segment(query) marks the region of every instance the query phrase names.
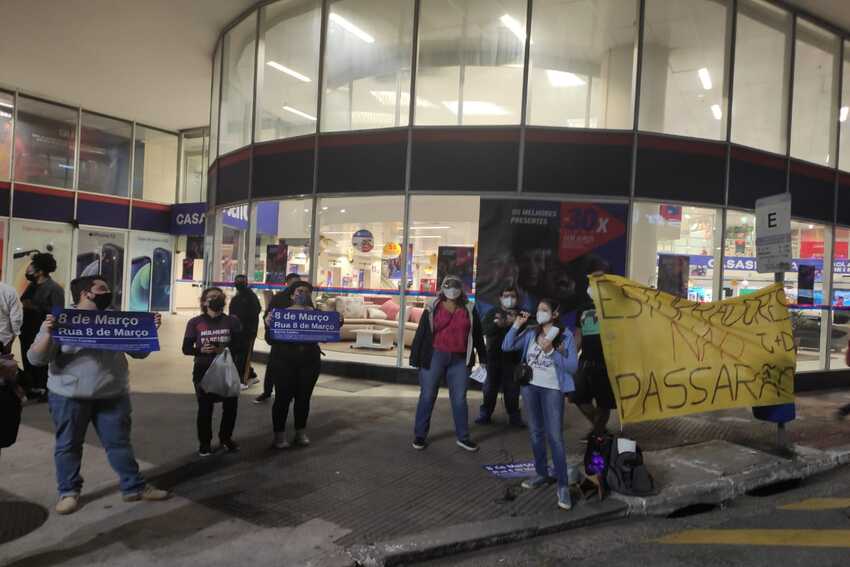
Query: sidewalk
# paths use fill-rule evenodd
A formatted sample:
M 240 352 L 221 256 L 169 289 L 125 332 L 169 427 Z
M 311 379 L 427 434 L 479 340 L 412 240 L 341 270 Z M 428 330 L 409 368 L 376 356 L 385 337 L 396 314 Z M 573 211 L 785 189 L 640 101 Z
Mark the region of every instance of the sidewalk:
M 736 494 L 724 478 L 738 478 L 742 489 L 773 481 L 776 472 L 800 477 L 836 466 L 848 453 L 837 448 L 850 444 L 850 423 L 832 420 L 833 409 L 850 400 L 850 393 L 838 392 L 798 397 L 798 420 L 789 426 L 789 440 L 808 446 L 803 464 L 772 456 L 775 426 L 753 421 L 749 411 L 737 410 L 628 426 L 623 433 L 638 440 L 657 479 L 670 488 L 685 478 L 668 463 L 697 463 L 709 477 L 691 479 L 688 490 L 678 490 L 659 507 L 624 499 L 578 504 L 571 513 L 557 511 L 554 488 L 523 492 L 518 481 L 499 480 L 483 470 L 482 465 L 531 460 L 527 431 L 508 428 L 500 406 L 493 426 L 472 426 L 472 435 L 482 446 L 474 455 L 455 447 L 448 401 L 443 391 L 433 418 L 429 449 L 418 453 L 410 447 L 417 388 L 322 376 L 314 397 L 309 429 L 314 444 L 307 449 L 271 450 L 270 405 L 256 406 L 249 402 L 259 391 L 257 385 L 241 397 L 237 434 L 243 451 L 202 461 L 195 457 L 195 404 L 188 381 L 188 359 L 133 362 L 134 444 L 148 476 L 158 484 L 174 490 L 176 498 L 165 504 L 127 504 L 120 501 L 115 479 L 91 431 L 84 459 L 86 506 L 69 518 L 51 513 L 55 497 L 52 463 L 52 429 L 45 405 L 28 407 L 20 441 L 0 458 L 0 500 L 22 499 L 51 509 L 47 523 L 28 535 L 0 546 L 0 564 L 21 565 L 198 565 L 232 565 L 250 556 L 253 564 L 328 565 L 374 564 L 417 559 L 547 533 L 637 513 L 666 513 L 709 496 L 723 500 Z M 566 433 L 569 460 L 579 461 L 584 448 L 578 441 L 589 428 L 575 408 L 568 405 Z M 732 443 L 707 446 L 715 464 L 702 466 L 693 446 L 707 441 Z M 738 470 L 727 464 L 726 453 L 746 453 Z M 476 416 L 481 394 L 470 392 L 470 418 Z

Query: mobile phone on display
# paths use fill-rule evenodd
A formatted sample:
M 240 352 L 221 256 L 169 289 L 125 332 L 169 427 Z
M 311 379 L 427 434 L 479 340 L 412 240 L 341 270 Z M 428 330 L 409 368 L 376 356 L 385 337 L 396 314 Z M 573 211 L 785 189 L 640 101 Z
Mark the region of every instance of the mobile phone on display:
M 147 256 L 133 258 L 131 265 L 131 277 L 130 288 L 129 309 L 132 311 L 149 311 L 150 307 L 151 277 L 151 258 Z
M 87 253 L 80 253 L 77 257 L 77 267 L 76 271 L 77 277 L 96 275 L 100 272 L 100 255 L 96 252 L 91 252 Z
M 545 336 L 549 341 L 553 341 L 559 334 L 561 330 L 557 327 L 553 325 L 547 332 Z
M 100 265 L 100 274 L 108 284 L 113 293 L 113 300 L 111 307 L 115 309 L 120 309 L 122 305 L 123 287 L 123 248 L 111 243 L 107 243 L 102 246 Z
M 151 294 L 151 309 L 157 311 L 167 311 L 170 307 L 171 276 L 172 264 L 171 251 L 160 247 L 156 247 L 153 254 Z

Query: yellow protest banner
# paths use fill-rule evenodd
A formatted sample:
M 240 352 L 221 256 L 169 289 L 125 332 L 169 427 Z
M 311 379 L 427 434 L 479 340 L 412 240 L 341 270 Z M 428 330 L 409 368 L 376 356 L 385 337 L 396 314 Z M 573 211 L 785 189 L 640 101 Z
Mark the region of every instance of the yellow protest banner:
M 782 286 L 775 284 L 752 294 L 712 303 L 698 303 L 665 293 L 618 276 L 604 275 L 590 278 L 609 378 L 617 400 L 621 422 L 636 422 L 737 407 L 765 406 L 793 402 L 796 359 L 791 323 Z

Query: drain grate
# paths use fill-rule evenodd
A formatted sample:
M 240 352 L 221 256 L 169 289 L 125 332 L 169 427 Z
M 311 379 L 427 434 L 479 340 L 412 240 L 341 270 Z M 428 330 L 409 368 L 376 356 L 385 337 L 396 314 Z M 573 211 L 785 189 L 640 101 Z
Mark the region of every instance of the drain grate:
M 42 525 L 47 520 L 48 511 L 39 505 L 23 501 L 1 501 L 0 506 L 0 545 L 21 537 L 33 531 Z

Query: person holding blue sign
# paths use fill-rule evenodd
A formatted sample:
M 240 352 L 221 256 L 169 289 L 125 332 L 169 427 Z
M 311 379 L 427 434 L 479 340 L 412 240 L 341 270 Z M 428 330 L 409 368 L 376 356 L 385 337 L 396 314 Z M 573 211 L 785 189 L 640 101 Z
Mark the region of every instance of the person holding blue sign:
M 287 342 L 275 339 L 272 335 L 272 317 L 274 310 L 315 310 L 311 297 L 313 289 L 312 285 L 304 281 L 293 282 L 285 294 L 277 294 L 273 299 L 265 316 L 266 332 L 265 337 L 267 342 L 271 347 L 267 371 L 273 379 L 275 392 L 275 399 L 272 409 L 274 439 L 273 443 L 275 448 L 284 449 L 290 446 L 285 434 L 285 427 L 290 404 L 294 404 L 295 445 L 306 446 L 310 444 L 306 429 L 310 408 L 311 397 L 321 370 L 321 350 L 317 342 Z
M 202 313 L 190 320 L 187 324 L 182 350 L 183 354 L 194 357 L 193 379 L 198 407 L 196 423 L 199 443 L 199 456 L 206 457 L 212 455 L 211 443 L 212 439 L 212 419 L 215 403 L 222 403 L 223 413 L 219 431 L 219 439 L 222 448 L 229 452 L 238 452 L 239 447 L 232 437 L 235 428 L 238 406 L 238 397 L 222 397 L 216 394 L 206 392 L 200 387 L 200 383 L 218 355 L 228 348 L 235 359 L 240 353 L 239 349 L 243 348 L 242 326 L 238 318 L 224 313 L 226 301 L 224 291 L 218 287 L 209 287 L 202 292 L 200 302 Z
M 54 454 L 59 495 L 56 511 L 60 514 L 70 514 L 78 508 L 83 481 L 80 473 L 83 445 L 88 424 L 92 423 L 105 450 L 110 464 L 119 476 L 121 492 L 125 501 L 158 501 L 170 498 L 171 494 L 148 485 L 140 473 L 131 444 L 131 405 L 129 396 L 128 363 L 124 352 L 98 349 L 95 345 L 86 347 L 60 346 L 51 336 L 56 322 L 54 315 L 47 315 L 35 340 L 27 353 L 30 363 L 38 367 L 48 366 L 48 401 L 50 412 L 56 431 L 56 441 Z M 106 281 L 100 276 L 84 276 L 71 281 L 72 298 L 78 310 L 103 312 L 112 302 L 112 293 Z M 150 352 L 128 352 L 132 358 L 145 358 Z M 154 323 L 158 329 L 162 318 L 157 312 Z

